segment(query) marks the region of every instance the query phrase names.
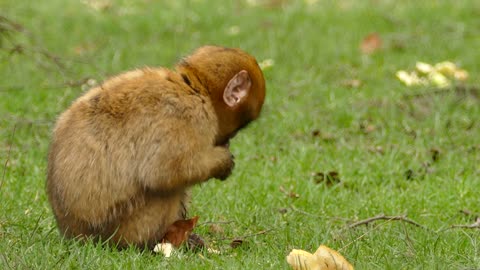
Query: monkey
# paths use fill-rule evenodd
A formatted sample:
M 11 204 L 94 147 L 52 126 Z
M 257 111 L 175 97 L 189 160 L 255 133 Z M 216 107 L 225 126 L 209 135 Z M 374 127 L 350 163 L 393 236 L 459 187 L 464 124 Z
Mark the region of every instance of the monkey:
M 160 67 L 147 67 L 126 72 L 108 79 L 98 86 L 92 88 L 72 103 L 70 107 L 59 116 L 53 129 L 48 155 L 46 189 L 49 202 L 61 235 L 67 239 L 93 240 L 111 244 L 120 249 L 130 246 L 152 249 L 164 236 L 169 226 L 175 222 L 186 218 L 190 187 L 213 178 L 224 180 L 229 177 L 235 165 L 234 157 L 230 151 L 230 139 L 259 116 L 264 102 L 266 90 L 264 76 L 255 58 L 241 49 L 215 46 L 202 46 L 181 60 L 171 69 Z

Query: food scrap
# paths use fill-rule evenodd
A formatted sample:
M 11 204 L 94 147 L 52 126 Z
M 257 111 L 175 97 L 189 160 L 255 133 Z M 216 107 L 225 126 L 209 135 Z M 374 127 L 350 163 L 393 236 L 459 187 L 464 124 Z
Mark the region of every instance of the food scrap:
M 153 251 L 156 253 L 161 253 L 167 258 L 171 257 L 172 252 L 173 254 L 174 249 L 172 244 L 170 243 L 160 243 L 155 246 Z
M 426 86 L 431 85 L 442 88 L 449 87 L 452 83 L 452 81 L 464 81 L 468 79 L 468 72 L 458 67 L 454 63 L 447 61 L 441 62 L 434 65 L 422 62 L 417 62 L 414 71 L 409 72 L 404 70 L 400 70 L 396 72 L 396 77 L 407 86 L 411 86 L 424 85 Z
M 200 217 L 196 216 L 191 219 L 185 220 L 180 220 L 176 221 L 171 225 L 167 229 L 167 231 L 161 242 L 154 247 L 154 252 L 158 253 L 162 253 L 166 257 L 170 257 L 173 251 L 174 251 L 174 247 L 178 247 L 184 243 L 186 243 L 189 237 L 199 218 Z
M 321 245 L 314 254 L 312 254 L 306 251 L 297 249 L 293 249 L 287 257 L 287 261 L 290 266 L 295 270 L 354 270 L 353 266 L 339 253 L 336 251 L 331 249 L 324 245 Z

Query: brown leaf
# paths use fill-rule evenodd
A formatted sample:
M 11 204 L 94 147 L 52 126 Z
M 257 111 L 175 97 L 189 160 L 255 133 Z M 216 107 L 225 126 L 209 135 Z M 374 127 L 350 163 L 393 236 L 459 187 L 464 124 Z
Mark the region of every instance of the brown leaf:
M 230 245 L 232 248 L 236 248 L 243 244 L 243 240 L 241 239 L 234 239 L 230 244 Z
M 189 237 L 199 218 L 200 217 L 196 216 L 191 219 L 185 220 L 180 220 L 176 221 L 171 225 L 167 229 L 167 231 L 162 240 L 162 242 L 170 242 L 173 246 L 178 247 L 183 243 L 186 242 Z
M 431 150 L 430 148 L 431 157 L 433 162 L 439 161 L 438 160 L 440 156 L 440 150 L 437 148 L 432 148 Z
M 341 181 L 339 174 L 337 171 L 331 171 L 327 173 L 319 172 L 315 173 L 312 175 L 314 179 L 315 183 L 319 184 L 323 182 L 328 186 L 338 183 L 342 182 Z
M 188 238 L 187 243 L 187 247 L 191 250 L 195 250 L 193 251 L 200 250 L 201 250 L 207 247 L 207 246 L 204 240 L 198 235 L 194 233 L 191 233 Z
M 408 180 L 413 180 L 415 178 L 415 174 L 413 170 L 411 169 L 407 169 L 409 170 L 406 170 L 404 174 L 407 181 Z
M 382 48 L 382 40 L 379 35 L 379 34 L 374 32 L 367 35 L 362 41 L 360 45 L 360 49 L 363 54 L 370 54 L 374 53 L 378 51 Z

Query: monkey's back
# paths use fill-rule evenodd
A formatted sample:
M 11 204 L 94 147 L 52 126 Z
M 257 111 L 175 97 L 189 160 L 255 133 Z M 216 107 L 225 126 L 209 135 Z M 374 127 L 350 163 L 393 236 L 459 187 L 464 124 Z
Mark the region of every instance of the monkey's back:
M 150 187 L 145 184 L 155 182 L 159 185 L 151 192 L 159 194 L 173 192 L 169 190 L 162 190 L 162 182 L 168 182 L 171 175 L 170 169 L 174 161 L 175 153 L 183 153 L 204 145 L 213 145 L 216 130 L 209 129 L 197 129 L 193 127 L 214 127 L 217 121 L 209 100 L 189 88 L 178 74 L 165 69 L 144 69 L 128 72 L 108 80 L 101 85 L 92 89 L 73 103 L 71 107 L 60 116 L 54 129 L 49 155 L 47 182 L 47 193 L 61 231 L 74 230 L 72 222 L 80 223 L 77 233 L 88 234 L 90 230 L 104 226 L 131 214 L 145 204 Z M 184 191 L 179 189 L 180 195 L 174 200 L 182 200 Z M 191 123 L 204 121 L 205 125 L 194 125 Z M 182 139 L 193 135 L 197 140 Z M 179 205 L 182 201 L 172 203 Z

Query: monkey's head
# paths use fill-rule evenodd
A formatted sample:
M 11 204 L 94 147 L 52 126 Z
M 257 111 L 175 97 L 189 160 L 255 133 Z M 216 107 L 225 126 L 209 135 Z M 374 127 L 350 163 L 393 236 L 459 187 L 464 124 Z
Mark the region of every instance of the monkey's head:
M 210 97 L 219 121 L 216 141 L 216 145 L 223 145 L 228 143 L 229 139 L 233 137 L 237 132 L 259 116 L 265 97 L 265 82 L 262 71 L 254 57 L 239 49 L 211 46 L 205 46 L 196 50 L 189 56 L 180 61 L 176 68 L 182 75 L 186 81 L 193 87 L 203 88 Z

